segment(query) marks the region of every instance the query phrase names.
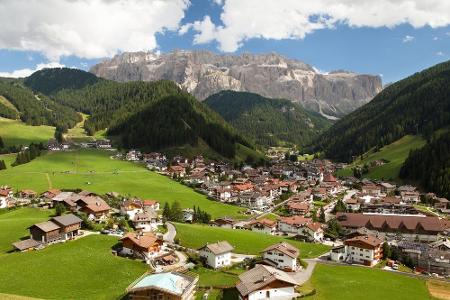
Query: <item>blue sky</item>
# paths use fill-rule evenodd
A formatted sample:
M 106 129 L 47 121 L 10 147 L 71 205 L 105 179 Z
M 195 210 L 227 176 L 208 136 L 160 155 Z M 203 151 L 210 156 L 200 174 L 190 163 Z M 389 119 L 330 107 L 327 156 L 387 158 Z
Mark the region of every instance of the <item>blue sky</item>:
M 89 5 L 84 1 L 46 0 L 4 0 L 0 5 L 0 75 L 23 76 L 40 67 L 62 65 L 85 69 L 102 60 L 122 51 L 135 51 L 142 50 L 168 52 L 177 49 L 202 49 L 223 53 L 238 54 L 244 52 L 258 53 L 277 52 L 287 57 L 301 60 L 324 72 L 339 69 L 351 70 L 359 73 L 378 74 L 382 75 L 384 83 L 393 82 L 422 69 L 450 59 L 450 6 L 447 0 L 432 0 L 433 6 L 424 5 L 425 1 L 415 0 L 416 5 L 412 7 L 404 0 L 383 0 L 377 1 L 355 0 L 352 6 L 330 7 L 328 0 L 319 0 L 320 5 L 313 6 L 311 1 L 282 1 L 260 0 L 250 5 L 251 1 L 223 0 L 168 0 L 162 5 L 156 0 L 93 0 Z M 10 19 L 10 15 L 16 15 L 27 10 L 27 16 Z M 50 13 L 46 6 L 54 8 Z M 381 3 L 377 7 L 371 2 Z M 353 2 L 335 0 L 344 3 Z

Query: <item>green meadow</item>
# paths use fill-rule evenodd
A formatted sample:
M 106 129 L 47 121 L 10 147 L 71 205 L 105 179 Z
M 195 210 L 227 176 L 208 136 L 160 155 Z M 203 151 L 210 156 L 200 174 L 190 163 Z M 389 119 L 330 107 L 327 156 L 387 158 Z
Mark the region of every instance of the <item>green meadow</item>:
M 417 136 L 408 135 L 382 148 L 378 152 L 370 151 L 363 155 L 363 159 L 359 158 L 352 163 L 348 168 L 336 172 L 338 176 L 349 176 L 353 175 L 351 168 L 355 166 L 361 166 L 376 160 L 386 160 L 388 162 L 380 166 L 372 167 L 369 172 L 365 177 L 376 179 L 382 179 L 386 180 L 390 179 L 397 180 L 401 167 L 408 156 L 410 151 L 411 150 L 420 148 L 424 146 L 426 142 L 422 137 Z
M 230 216 L 238 218 L 245 218 L 242 214 L 243 208 L 224 204 L 210 200 L 191 189 L 169 178 L 147 170 L 143 165 L 110 158 L 114 153 L 109 151 L 93 150 L 77 150 L 64 152 L 49 152 L 26 164 L 0 171 L 0 185 L 8 185 L 17 190 L 26 189 L 31 189 L 41 193 L 49 188 L 72 189 L 85 189 L 101 194 L 114 191 L 126 196 L 135 196 L 145 199 L 152 199 L 160 201 L 161 203 L 179 201 L 182 207 L 187 208 L 196 205 L 209 212 L 213 218 L 221 216 Z
M 29 126 L 18 120 L 12 120 L 0 117 L 0 134 L 6 146 L 19 145 L 27 145 L 33 142 L 38 143 L 42 142 L 45 143 L 54 136 L 54 132 L 55 128 L 53 127 L 43 125 L 41 126 Z
M 322 264 L 317 264 L 310 280 L 306 285 L 312 286 L 317 291 L 314 295 L 303 298 L 310 300 L 342 300 L 357 299 L 374 300 L 385 299 L 408 300 L 421 300 L 432 299 L 429 294 L 424 280 L 403 275 L 371 268 L 350 266 L 338 266 Z
M 331 248 L 322 244 L 304 243 L 279 236 L 275 236 L 244 230 L 229 229 L 204 225 L 200 225 L 182 224 L 176 223 L 177 237 L 180 241 L 180 244 L 187 247 L 197 249 L 206 244 L 224 240 L 228 241 L 234 248 L 236 253 L 251 254 L 257 255 L 258 254 L 267 247 L 281 241 L 285 241 L 300 249 L 300 258 L 311 258 L 316 257 L 326 252 Z

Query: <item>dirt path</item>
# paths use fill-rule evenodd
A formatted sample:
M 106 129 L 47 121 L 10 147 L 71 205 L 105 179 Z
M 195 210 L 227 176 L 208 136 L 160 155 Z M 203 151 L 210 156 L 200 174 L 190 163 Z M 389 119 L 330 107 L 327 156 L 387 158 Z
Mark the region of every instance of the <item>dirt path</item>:
M 48 173 L 45 173 L 45 175 L 48 185 L 48 189 L 52 189 L 52 182 Z

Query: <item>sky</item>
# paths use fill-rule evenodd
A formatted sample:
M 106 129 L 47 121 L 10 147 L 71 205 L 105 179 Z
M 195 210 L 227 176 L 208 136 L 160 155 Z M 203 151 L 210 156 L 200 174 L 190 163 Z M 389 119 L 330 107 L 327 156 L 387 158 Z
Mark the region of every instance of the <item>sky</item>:
M 363 73 L 381 75 L 384 83 L 391 83 L 437 63 L 450 60 L 450 0 L 219 0 L 0 0 L 0 77 L 24 77 L 41 68 L 65 66 L 88 70 L 92 65 L 125 51 L 154 51 L 164 53 L 175 49 L 208 50 L 223 54 L 258 53 L 276 52 L 287 57 L 301 60 L 324 72 L 340 69 Z

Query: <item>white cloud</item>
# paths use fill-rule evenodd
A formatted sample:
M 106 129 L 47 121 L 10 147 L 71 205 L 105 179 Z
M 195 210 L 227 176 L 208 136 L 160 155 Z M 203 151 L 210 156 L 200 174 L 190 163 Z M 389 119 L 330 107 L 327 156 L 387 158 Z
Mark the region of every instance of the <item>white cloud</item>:
M 220 50 L 227 52 L 234 52 L 247 40 L 253 38 L 276 39 L 302 39 L 308 34 L 320 29 L 332 28 L 339 24 L 345 24 L 351 27 L 387 27 L 391 28 L 401 24 L 409 24 L 416 28 L 428 25 L 433 28 L 450 25 L 450 1 L 446 0 L 345 0 L 319 0 L 311 1 L 285 0 L 281 1 L 277 0 L 224 0 L 223 9 L 220 17 L 223 25 L 213 24 L 208 16 L 201 20 L 184 26 L 181 35 L 191 29 L 199 32 L 195 37 L 195 43 L 207 43 L 213 40 L 218 41 Z
M 444 56 L 444 53 L 441 51 L 439 51 L 435 54 L 438 56 Z
M 435 41 L 439 40 L 439 37 L 435 36 L 434 38 L 433 36 L 433 41 Z
M 49 63 L 44 63 L 38 64 L 34 69 L 24 68 L 26 69 L 21 69 L 10 72 L 0 72 L 0 77 L 6 77 L 21 78 L 26 77 L 39 70 L 41 70 L 45 68 L 52 68 L 65 67 L 65 66 L 57 62 L 53 62 Z
M 73 55 L 83 58 L 93 58 L 110 57 L 120 51 L 152 50 L 158 46 L 154 34 L 168 30 L 177 30 L 186 10 L 189 5 L 189 0 L 44 0 L 0 0 L 0 49 L 6 49 L 41 52 L 51 61 L 57 61 L 62 56 Z
M 213 0 L 214 3 L 220 6 L 223 4 L 223 0 Z
M 403 43 L 408 43 L 414 41 L 415 37 L 413 36 L 407 35 L 403 38 L 402 42 L 403 40 Z

